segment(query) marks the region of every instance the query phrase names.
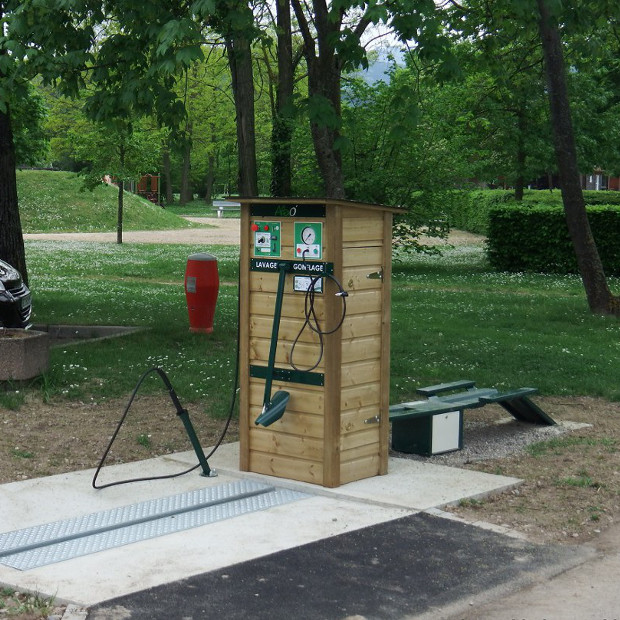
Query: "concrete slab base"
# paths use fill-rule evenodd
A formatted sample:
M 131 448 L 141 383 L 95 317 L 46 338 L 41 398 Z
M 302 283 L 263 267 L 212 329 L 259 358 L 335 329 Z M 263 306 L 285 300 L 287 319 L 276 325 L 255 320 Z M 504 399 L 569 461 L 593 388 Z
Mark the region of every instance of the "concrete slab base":
M 390 459 L 388 475 L 359 481 L 333 489 L 238 471 L 238 444 L 228 444 L 220 447 L 208 464 L 219 473 L 217 478 L 204 478 L 196 472 L 171 480 L 144 482 L 96 490 L 90 486 L 94 470 L 74 472 L 46 478 L 0 485 L 0 531 L 5 532 L 219 484 L 240 478 L 253 478 L 277 486 L 297 489 L 313 495 L 310 499 L 172 534 L 22 572 L 0 564 L 0 583 L 21 589 L 34 591 L 83 606 L 91 606 L 110 599 L 223 568 L 278 552 L 400 518 L 468 498 L 479 497 L 520 484 L 518 479 L 427 464 L 405 459 Z M 187 452 L 129 464 L 111 466 L 102 471 L 99 483 L 141 476 L 168 474 L 183 470 L 196 461 L 193 453 Z

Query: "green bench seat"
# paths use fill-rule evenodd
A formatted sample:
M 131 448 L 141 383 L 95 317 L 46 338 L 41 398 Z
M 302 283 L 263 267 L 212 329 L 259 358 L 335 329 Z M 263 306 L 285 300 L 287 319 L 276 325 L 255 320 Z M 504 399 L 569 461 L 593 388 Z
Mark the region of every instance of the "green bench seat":
M 458 389 L 466 389 L 475 388 L 475 382 L 468 380 L 460 380 L 458 381 L 451 382 L 418 388 L 415 392 L 427 396 L 434 396 L 446 392 L 452 392 Z
M 417 392 L 427 397 L 427 400 L 414 401 L 392 405 L 389 409 L 389 418 L 392 424 L 392 448 L 399 452 L 429 455 L 462 449 L 462 417 L 465 410 L 479 408 L 492 403 L 498 404 L 518 420 L 536 424 L 555 425 L 555 421 L 528 397 L 538 392 L 537 388 L 523 388 L 502 392 L 494 388 L 476 388 L 474 382 L 463 380 L 419 388 Z

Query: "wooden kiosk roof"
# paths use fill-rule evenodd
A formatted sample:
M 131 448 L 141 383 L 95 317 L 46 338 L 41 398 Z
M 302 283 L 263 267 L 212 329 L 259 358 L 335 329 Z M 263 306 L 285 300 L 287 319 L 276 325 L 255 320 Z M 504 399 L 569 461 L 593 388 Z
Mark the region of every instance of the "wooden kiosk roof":
M 402 207 L 398 207 L 341 199 L 329 198 L 273 197 L 250 197 L 230 196 L 225 199 L 243 204 L 271 204 L 280 202 L 283 204 L 297 204 L 301 205 L 314 204 L 319 204 L 327 206 L 334 206 L 349 207 L 379 211 L 390 212 L 396 214 L 405 214 L 408 210 Z

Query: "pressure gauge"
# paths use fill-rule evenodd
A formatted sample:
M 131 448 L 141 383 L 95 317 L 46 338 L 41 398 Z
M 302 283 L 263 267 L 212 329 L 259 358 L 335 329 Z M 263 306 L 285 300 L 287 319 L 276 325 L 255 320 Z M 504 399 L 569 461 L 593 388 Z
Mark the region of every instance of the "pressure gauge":
M 316 233 L 313 227 L 307 226 L 302 229 L 301 235 L 301 239 L 304 244 L 310 245 L 314 243 L 316 238 Z

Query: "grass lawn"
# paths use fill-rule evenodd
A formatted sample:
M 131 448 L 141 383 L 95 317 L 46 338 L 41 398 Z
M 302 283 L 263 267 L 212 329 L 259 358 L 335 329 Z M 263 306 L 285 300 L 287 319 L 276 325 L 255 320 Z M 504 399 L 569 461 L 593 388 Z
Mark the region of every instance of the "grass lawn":
M 217 208 L 213 207 L 212 203 L 208 203 L 203 200 L 197 199 L 183 205 L 175 204 L 165 206 L 166 211 L 180 216 L 203 217 L 217 217 Z
M 479 385 L 503 388 L 535 386 L 545 395 L 584 395 L 620 400 L 617 371 L 620 348 L 620 324 L 616 319 L 590 315 L 579 277 L 532 274 L 498 274 L 489 269 L 481 246 L 450 248 L 441 256 L 395 257 L 393 273 L 391 402 L 411 399 L 421 385 L 460 379 L 474 379 Z M 36 242 L 26 243 L 36 323 L 121 325 L 138 325 L 149 329 L 120 339 L 53 348 L 50 371 L 36 386 L 51 396 L 97 400 L 129 394 L 138 377 L 150 366 L 159 365 L 168 371 L 179 395 L 185 400 L 210 398 L 218 414 L 225 415 L 230 393 L 236 346 L 238 247 L 218 247 L 217 254 L 221 282 L 213 335 L 189 333 L 183 279 L 187 256 L 193 249 L 182 245 L 130 245 Z M 10 390 L 0 398 L 16 398 Z
M 209 397 L 215 404 L 216 413 L 226 414 L 234 365 L 236 338 L 238 247 L 218 247 L 219 270 L 221 281 L 213 335 L 189 333 L 183 280 L 187 257 L 195 248 L 179 245 L 146 245 L 40 242 L 27 242 L 31 290 L 34 298 L 34 323 L 60 324 L 135 325 L 149 329 L 119 339 L 65 346 L 51 349 L 51 364 L 42 386 L 49 395 L 94 400 L 127 395 L 143 371 L 153 366 L 161 366 L 168 372 L 180 395 L 189 402 Z M 151 382 L 159 388 L 157 380 Z
M 82 179 L 76 173 L 41 170 L 25 170 L 17 172 L 17 179 L 21 221 L 24 233 L 85 232 L 110 232 L 116 230 L 118 189 L 115 187 L 102 184 L 93 191 L 83 189 Z M 130 192 L 124 192 L 124 219 L 123 226 L 125 230 L 160 230 L 192 227 L 197 225 L 184 220 L 175 213 L 160 207 Z
M 392 333 L 400 335 L 392 340 L 392 401 L 421 384 L 449 381 L 464 378 L 475 380 L 478 384 L 507 388 L 535 386 L 545 395 L 578 395 L 599 396 L 620 401 L 620 385 L 616 379 L 620 350 L 620 324 L 616 318 L 595 316 L 589 312 L 580 278 L 575 275 L 517 274 L 497 273 L 489 269 L 481 247 L 460 247 L 447 251 L 442 257 L 422 256 L 395 262 L 394 275 Z M 610 286 L 618 290 L 620 281 L 610 279 Z

